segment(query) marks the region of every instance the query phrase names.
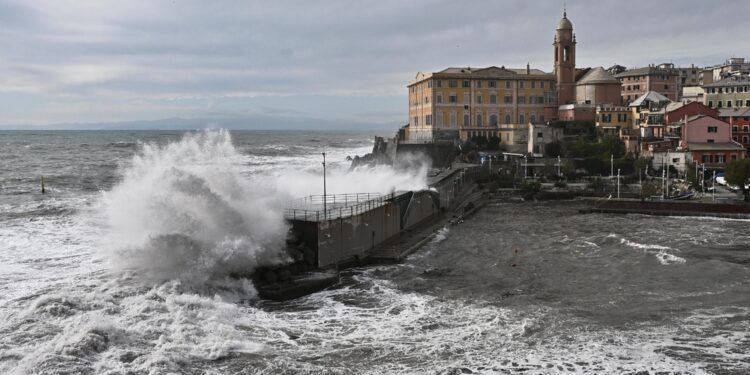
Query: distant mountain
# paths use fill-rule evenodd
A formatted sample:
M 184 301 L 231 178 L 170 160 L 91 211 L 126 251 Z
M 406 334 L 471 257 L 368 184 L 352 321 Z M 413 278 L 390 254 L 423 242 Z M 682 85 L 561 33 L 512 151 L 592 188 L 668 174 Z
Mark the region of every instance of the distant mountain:
M 354 122 L 339 120 L 329 120 L 309 118 L 255 115 L 247 117 L 237 117 L 195 118 L 190 119 L 180 118 L 173 118 L 154 120 L 89 123 L 63 123 L 44 125 L 0 125 L 0 129 L 7 130 L 189 130 L 207 128 L 223 128 L 237 130 L 336 130 L 397 130 L 400 124 L 396 123 L 380 123 Z

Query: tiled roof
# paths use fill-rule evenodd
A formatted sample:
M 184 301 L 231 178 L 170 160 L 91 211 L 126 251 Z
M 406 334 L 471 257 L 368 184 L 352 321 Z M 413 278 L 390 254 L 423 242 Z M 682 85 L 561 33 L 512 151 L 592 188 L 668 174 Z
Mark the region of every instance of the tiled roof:
M 736 76 L 732 77 L 726 78 L 719 81 L 704 85 L 704 87 L 716 87 L 739 86 L 745 86 L 750 85 L 750 76 Z
M 615 78 L 602 67 L 597 67 L 592 69 L 581 78 L 576 84 L 586 84 L 607 83 L 611 83 L 620 84 L 620 81 Z
M 740 151 L 745 150 L 744 146 L 734 143 L 688 143 L 688 150 L 695 151 Z
M 664 69 L 656 67 L 644 67 L 642 68 L 630 69 L 618 74 L 613 77 L 619 78 L 635 76 L 654 75 L 679 75 L 678 71 L 674 69 Z
M 670 102 L 672 101 L 660 93 L 653 91 L 649 91 L 630 103 L 630 106 L 640 106 L 646 101 L 659 103 L 660 102 Z

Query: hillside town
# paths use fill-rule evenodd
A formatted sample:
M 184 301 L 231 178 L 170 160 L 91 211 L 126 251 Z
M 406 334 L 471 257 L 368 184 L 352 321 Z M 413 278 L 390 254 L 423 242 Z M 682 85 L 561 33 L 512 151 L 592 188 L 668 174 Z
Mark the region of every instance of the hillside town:
M 408 85 L 409 122 L 399 132 L 399 143 L 416 144 L 451 142 L 475 145 L 484 159 L 518 157 L 525 163 L 524 176 L 542 176 L 542 167 L 551 162 L 559 167 L 568 160 L 573 169 L 589 175 L 613 176 L 618 168 L 640 180 L 657 171 L 664 173 L 663 178 L 680 178 L 692 181 L 692 188 L 705 192 L 707 183 L 724 182 L 722 178 L 729 163 L 744 160 L 750 151 L 750 63 L 737 56 L 713 66 L 676 66 L 672 63 L 657 63 L 642 67 L 627 67 L 616 64 L 609 67 L 582 67 L 576 65 L 577 38 L 571 21 L 564 11 L 552 39 L 553 69 L 551 73 L 530 66 L 514 68 L 504 66 L 474 67 L 449 67 L 433 73 L 419 72 Z M 666 197 L 674 193 L 665 186 L 660 195 Z M 594 156 L 599 162 L 581 162 Z M 745 186 L 735 186 L 736 190 L 745 190 Z M 595 152 L 580 151 L 588 147 Z M 612 147 L 596 147 L 610 143 Z

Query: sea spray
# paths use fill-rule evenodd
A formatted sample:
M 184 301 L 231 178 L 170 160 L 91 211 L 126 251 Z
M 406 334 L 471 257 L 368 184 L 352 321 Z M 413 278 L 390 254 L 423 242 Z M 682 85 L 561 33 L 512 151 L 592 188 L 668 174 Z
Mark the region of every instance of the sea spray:
M 241 175 L 242 157 L 233 146 L 230 134 L 224 130 L 209 130 L 198 133 L 186 134 L 181 140 L 164 145 L 144 144 L 122 173 L 122 182 L 104 195 L 104 205 L 110 229 L 105 248 L 110 252 L 114 265 L 121 268 L 135 268 L 147 270 L 150 277 L 164 280 L 177 278 L 186 283 L 201 284 L 210 279 L 222 278 L 232 273 L 249 273 L 258 266 L 281 263 L 286 260 L 282 245 L 288 228 L 283 220 L 284 195 L 271 191 L 270 184 L 255 180 L 249 180 Z

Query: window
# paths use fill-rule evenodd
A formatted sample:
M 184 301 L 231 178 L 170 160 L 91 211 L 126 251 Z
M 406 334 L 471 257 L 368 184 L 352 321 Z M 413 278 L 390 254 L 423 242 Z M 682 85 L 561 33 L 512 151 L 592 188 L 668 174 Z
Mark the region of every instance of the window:
M 520 124 L 524 124 L 525 122 L 525 114 L 523 113 L 519 113 L 519 122 Z
M 745 101 L 745 105 L 746 107 L 750 107 L 750 99 L 749 99 Z
M 489 81 L 488 83 L 488 87 L 492 88 L 496 88 L 497 86 L 497 82 L 493 80 L 494 81 Z
M 530 122 L 532 123 L 536 123 L 536 114 L 534 113 L 533 112 L 530 116 Z
M 429 97 L 425 96 L 424 101 L 424 103 L 428 104 L 430 101 L 429 102 Z
M 664 87 L 665 90 L 668 90 L 669 88 L 669 86 L 665 84 Z
M 537 103 L 542 104 L 544 103 L 544 98 L 543 96 L 539 96 L 538 98 L 537 96 Z
M 710 156 L 708 155 L 702 155 L 702 163 L 710 163 Z
M 716 102 L 718 103 L 718 108 L 722 108 L 723 107 L 722 103 L 724 102 L 721 101 Z
M 544 123 L 545 119 L 544 120 L 544 115 L 540 115 L 539 118 L 540 123 Z
M 518 87 L 521 89 L 525 88 L 524 87 L 524 81 L 519 81 L 518 83 Z
M 526 104 L 526 97 L 524 96 L 519 96 L 518 99 L 518 104 Z
M 495 94 L 491 94 L 490 97 L 490 104 L 497 104 L 497 96 Z
M 480 81 L 475 81 L 476 88 L 481 88 L 482 86 L 482 82 Z
M 443 126 L 443 115 L 442 111 L 438 111 L 436 116 L 435 119 L 435 125 L 440 128 Z
M 512 104 L 513 100 L 512 101 L 512 96 L 508 95 L 507 94 L 504 98 L 504 103 L 507 104 Z
M 536 88 L 536 81 L 531 81 L 531 87 L 532 89 Z
M 470 104 L 470 95 L 469 93 L 465 93 L 464 96 L 464 104 Z
M 735 105 L 737 107 L 741 107 L 742 105 L 742 100 L 736 100 Z
M 420 125 L 419 124 L 419 117 L 417 116 L 416 115 L 413 119 L 415 127 L 416 126 Z
M 739 131 L 738 130 L 738 126 L 734 125 L 732 127 L 732 131 L 735 132 Z
M 505 117 L 505 124 L 510 124 L 511 122 L 511 116 L 510 114 L 506 114 Z
M 452 127 L 456 127 L 457 125 L 456 113 L 455 111 L 451 111 L 450 114 L 450 126 Z
M 537 138 L 543 138 L 543 132 L 538 132 L 537 134 Z
M 714 143 L 714 139 L 707 139 L 707 143 Z
M 470 124 L 470 117 L 468 113 L 465 113 L 463 117 L 463 126 L 468 127 Z
M 563 61 L 566 62 L 569 60 L 570 56 L 569 57 L 570 52 L 570 48 L 569 46 L 565 46 L 563 49 Z
M 511 81 L 505 81 L 505 87 L 506 89 L 510 89 L 511 87 Z
M 742 138 L 742 142 L 745 146 L 746 145 L 749 143 L 750 143 L 749 141 L 749 137 L 747 136 L 743 136 Z
M 672 160 L 672 164 L 676 164 L 680 162 L 680 159 L 678 158 L 673 158 Z
M 432 125 L 432 115 L 429 114 L 425 116 L 425 125 Z
M 443 87 L 442 86 L 442 82 L 441 80 L 437 80 L 436 82 L 436 86 L 439 88 Z
M 449 103 L 457 103 L 457 95 L 453 94 L 449 95 Z
M 481 113 L 477 113 L 476 116 L 476 125 L 477 127 L 481 127 L 482 125 L 482 115 Z
M 478 104 L 482 104 L 482 97 L 481 95 L 477 95 L 476 98 L 476 103 Z
M 449 87 L 452 88 L 456 88 L 457 86 L 457 80 L 449 80 Z
M 726 102 L 727 104 L 727 108 L 731 108 L 732 106 L 732 102 L 731 100 L 727 100 Z
M 743 128 L 743 132 L 747 132 L 750 131 L 750 126 L 746 125 L 744 125 Z
M 427 87 L 430 88 L 434 87 L 433 86 L 433 85 L 432 81 L 428 81 L 427 83 Z
M 462 83 L 462 87 L 467 88 L 471 87 L 470 86 L 470 81 L 468 80 L 464 80 Z
M 708 107 L 713 107 L 713 101 L 709 100 L 708 103 Z
M 498 118 L 496 114 L 491 114 L 489 118 L 489 125 L 495 127 L 498 125 Z
M 719 155 L 717 155 L 717 162 L 720 163 L 724 163 L 725 161 L 725 155 L 721 154 Z
M 544 81 L 541 81 L 540 84 L 540 88 L 542 88 L 543 90 L 544 86 Z
M 536 99 L 538 99 L 534 96 L 529 96 L 529 104 L 536 104 Z

